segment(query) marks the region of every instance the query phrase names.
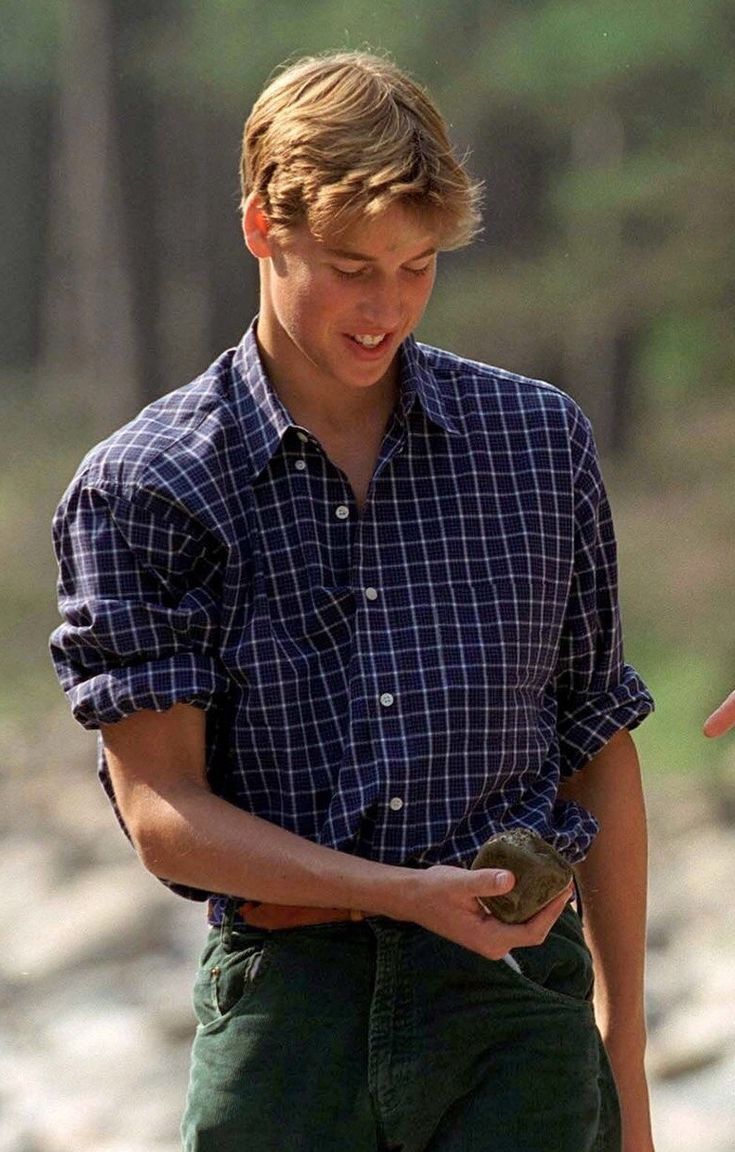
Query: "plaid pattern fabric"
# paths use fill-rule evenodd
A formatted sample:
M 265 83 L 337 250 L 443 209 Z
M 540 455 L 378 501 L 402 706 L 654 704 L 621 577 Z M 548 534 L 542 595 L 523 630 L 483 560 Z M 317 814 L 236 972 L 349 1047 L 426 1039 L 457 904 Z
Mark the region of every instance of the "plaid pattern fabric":
M 408 341 L 402 349 L 400 401 L 388 428 L 365 508 L 359 516 L 347 481 L 307 430 L 294 426 L 263 374 L 252 329 L 199 379 L 155 402 L 86 457 L 54 518 L 62 623 L 51 638 L 53 658 L 77 720 L 91 729 L 140 709 L 165 709 L 180 700 L 208 709 L 208 775 L 212 790 L 237 805 L 322 844 L 393 864 L 466 863 L 491 832 L 518 824 L 534 828 L 573 861 L 583 857 L 597 829 L 591 816 L 575 805 L 556 803 L 559 778 L 576 771 L 621 728 L 634 728 L 653 707 L 647 689 L 622 656 L 613 529 L 589 423 L 572 400 L 555 388 Z M 102 754 L 101 778 L 113 800 Z

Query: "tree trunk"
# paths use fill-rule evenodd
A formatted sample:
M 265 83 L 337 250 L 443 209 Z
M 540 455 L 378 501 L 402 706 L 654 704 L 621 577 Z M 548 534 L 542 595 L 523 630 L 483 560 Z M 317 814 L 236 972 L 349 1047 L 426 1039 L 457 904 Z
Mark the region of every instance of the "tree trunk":
M 619 276 L 623 250 L 620 218 L 615 210 L 595 209 L 572 219 L 569 229 L 570 258 L 579 267 L 582 289 L 574 303 L 574 312 L 564 334 L 563 373 L 568 390 L 578 397 L 593 423 L 599 445 L 609 451 L 622 453 L 628 442 L 625 431 L 628 425 L 630 391 L 622 374 L 629 370 L 622 352 L 625 341 L 624 317 L 613 294 L 614 282 Z M 572 163 L 576 168 L 604 170 L 613 181 L 623 161 L 624 133 L 621 119 L 612 108 L 599 106 L 592 109 L 576 128 L 572 143 Z M 607 291 L 606 276 L 610 277 L 611 295 Z
M 124 240 L 120 162 L 115 129 L 114 43 L 111 0 L 76 0 L 68 6 L 64 49 L 62 53 L 55 158 L 51 180 L 51 216 L 44 332 L 44 362 L 52 380 L 64 379 L 65 403 L 85 413 L 95 431 L 106 432 L 133 414 L 136 395 L 136 337 L 133 320 L 131 275 Z
M 0 235 L 0 314 L 2 318 L 2 342 L 0 348 L 0 362 L 4 366 L 26 370 L 34 366 L 39 356 L 39 320 L 49 203 L 47 181 L 50 122 L 50 99 L 47 85 L 22 85 L 7 79 L 0 81 L 0 205 L 3 225 Z

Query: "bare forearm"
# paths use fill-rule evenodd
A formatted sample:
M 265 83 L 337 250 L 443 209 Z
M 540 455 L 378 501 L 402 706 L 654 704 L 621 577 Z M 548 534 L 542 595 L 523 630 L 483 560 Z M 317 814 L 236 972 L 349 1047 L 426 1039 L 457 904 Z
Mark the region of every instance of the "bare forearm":
M 612 771 L 605 772 L 601 764 L 589 766 L 599 777 L 592 786 L 594 796 L 589 798 L 590 807 L 600 824 L 600 831 L 587 858 L 577 869 L 584 902 L 586 935 L 596 965 L 596 1009 L 599 1026 L 607 1043 L 626 1041 L 642 1050 L 645 1044 L 644 1013 L 644 972 L 647 894 L 647 837 L 645 813 L 637 759 L 632 743 Z
M 195 785 L 180 784 L 168 794 L 155 797 L 146 808 L 146 817 L 133 835 L 140 856 L 148 870 L 171 881 L 265 902 L 333 907 L 352 907 L 376 913 L 386 913 L 393 906 L 397 887 L 406 883 L 406 870 L 369 861 L 313 843 L 239 808 Z
M 566 891 L 524 925 L 506 925 L 483 912 L 477 897 L 507 893 L 514 881 L 508 873 L 493 869 L 468 870 L 439 864 L 426 869 L 403 868 L 372 861 L 321 846 L 240 809 L 213 794 L 206 783 L 204 764 L 204 715 L 193 706 L 181 704 L 164 713 L 140 712 L 103 730 L 106 756 L 116 797 L 143 863 L 155 874 L 170 881 L 268 903 L 349 908 L 415 922 L 494 960 L 512 949 L 541 943 L 571 894 Z
M 653 1147 L 644 1064 L 646 1036 L 644 994 L 647 870 L 647 839 L 645 811 L 638 760 L 634 744 L 627 732 L 619 733 L 563 790 L 563 795 L 576 800 L 591 811 L 600 824 L 600 831 L 586 860 L 577 868 L 585 912 L 585 932 L 594 960 L 596 983 L 595 1007 L 598 1023 L 612 1063 L 620 1094 L 623 1116 L 623 1152 L 646 1152 Z
M 439 864 L 427 869 L 413 869 L 371 861 L 310 842 L 260 818 L 240 810 L 197 786 L 182 786 L 145 804 L 149 832 L 138 825 L 134 840 L 145 865 L 158 876 L 198 887 L 269 903 L 358 909 L 364 912 L 413 921 L 491 959 L 499 959 L 514 948 L 532 946 L 543 941 L 572 893 L 567 889 L 525 924 L 507 925 L 482 911 L 477 896 L 505 893 L 513 885 L 511 876 L 495 869 L 468 870 Z
M 177 883 L 263 902 L 348 907 L 384 912 L 405 872 L 322 847 L 238 808 L 210 791 L 205 776 L 205 713 L 182 703 L 163 713 L 141 712 L 103 730 L 106 757 L 118 803 L 143 863 L 155 875 Z

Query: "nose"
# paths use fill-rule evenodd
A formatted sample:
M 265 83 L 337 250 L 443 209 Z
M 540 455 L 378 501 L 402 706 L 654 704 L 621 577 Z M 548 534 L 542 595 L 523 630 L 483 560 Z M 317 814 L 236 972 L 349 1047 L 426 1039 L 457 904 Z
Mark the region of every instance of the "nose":
M 368 323 L 377 328 L 385 330 L 391 330 L 399 326 L 403 310 L 402 294 L 399 284 L 391 278 L 383 276 L 373 278 L 371 282 L 366 288 L 360 307 L 362 318 Z

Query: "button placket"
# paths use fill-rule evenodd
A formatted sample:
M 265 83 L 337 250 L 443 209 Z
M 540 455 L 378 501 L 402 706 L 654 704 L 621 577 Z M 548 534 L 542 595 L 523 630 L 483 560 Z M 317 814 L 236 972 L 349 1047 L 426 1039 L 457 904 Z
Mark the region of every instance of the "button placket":
M 388 800 L 387 805 L 388 809 L 393 813 L 398 813 L 405 807 L 405 801 L 401 796 L 395 795 Z M 380 695 L 379 700 L 381 706 L 385 709 L 391 708 L 395 703 L 395 696 L 389 692 L 385 692 Z

